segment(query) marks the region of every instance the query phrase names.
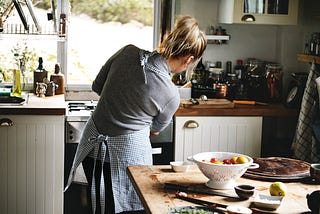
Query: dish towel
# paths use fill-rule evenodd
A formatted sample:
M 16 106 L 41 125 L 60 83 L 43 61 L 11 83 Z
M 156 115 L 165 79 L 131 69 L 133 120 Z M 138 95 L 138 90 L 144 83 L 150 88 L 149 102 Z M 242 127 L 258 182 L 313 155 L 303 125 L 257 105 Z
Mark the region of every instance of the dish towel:
M 312 63 L 311 66 L 308 77 L 305 90 L 303 96 L 302 102 L 297 124 L 296 131 L 292 144 L 293 157 L 298 159 L 312 163 L 319 162 L 320 160 L 320 151 L 319 153 L 320 142 L 316 139 L 314 135 L 313 126 L 314 120 L 319 110 L 318 103 L 318 97 L 317 88 L 315 80 L 319 75 L 319 64 Z

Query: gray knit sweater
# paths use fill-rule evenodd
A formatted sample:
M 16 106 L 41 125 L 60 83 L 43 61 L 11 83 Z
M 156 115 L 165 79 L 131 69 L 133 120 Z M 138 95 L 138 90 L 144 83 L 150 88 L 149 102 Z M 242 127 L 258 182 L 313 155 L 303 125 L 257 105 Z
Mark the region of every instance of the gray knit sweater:
M 149 126 L 155 131 L 161 131 L 168 125 L 179 105 L 180 101 L 178 90 L 171 80 L 169 67 L 165 59 L 157 52 L 149 52 L 138 48 L 132 45 L 129 45 L 124 47 L 114 55 L 104 64 L 93 83 L 92 88 L 100 97 L 98 104 L 92 116 L 94 122 L 100 134 L 113 136 L 131 133 L 135 131 L 141 130 Z

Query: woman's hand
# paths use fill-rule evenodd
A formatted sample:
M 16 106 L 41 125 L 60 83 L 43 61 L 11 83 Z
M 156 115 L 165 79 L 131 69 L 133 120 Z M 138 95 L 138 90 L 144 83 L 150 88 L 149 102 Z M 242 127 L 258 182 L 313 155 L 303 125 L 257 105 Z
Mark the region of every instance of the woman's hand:
M 160 132 L 155 131 L 151 130 L 150 132 L 150 136 L 155 136 L 159 135 Z

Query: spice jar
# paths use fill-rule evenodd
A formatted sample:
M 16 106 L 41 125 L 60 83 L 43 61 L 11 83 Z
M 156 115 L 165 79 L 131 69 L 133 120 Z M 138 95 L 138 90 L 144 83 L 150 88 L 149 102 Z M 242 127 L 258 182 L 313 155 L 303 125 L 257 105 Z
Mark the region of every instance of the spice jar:
M 272 102 L 277 102 L 281 101 L 282 93 L 282 69 L 280 65 L 278 64 L 267 64 L 266 67 L 266 75 L 267 89 L 266 93 L 267 95 L 267 99 Z

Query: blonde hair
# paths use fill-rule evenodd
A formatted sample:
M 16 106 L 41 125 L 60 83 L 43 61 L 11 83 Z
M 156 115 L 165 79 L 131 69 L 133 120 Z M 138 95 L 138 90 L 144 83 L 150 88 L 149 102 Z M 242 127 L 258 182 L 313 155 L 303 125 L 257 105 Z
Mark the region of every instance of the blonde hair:
M 189 16 L 180 16 L 176 21 L 175 26 L 173 30 L 164 40 L 161 44 L 159 51 L 166 59 L 171 58 L 178 58 L 190 55 L 194 56 L 195 60 L 201 58 L 206 48 L 207 42 L 203 32 L 200 29 L 197 20 Z

